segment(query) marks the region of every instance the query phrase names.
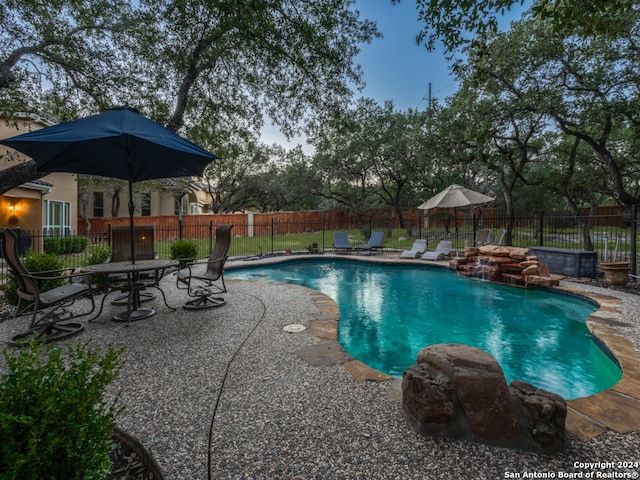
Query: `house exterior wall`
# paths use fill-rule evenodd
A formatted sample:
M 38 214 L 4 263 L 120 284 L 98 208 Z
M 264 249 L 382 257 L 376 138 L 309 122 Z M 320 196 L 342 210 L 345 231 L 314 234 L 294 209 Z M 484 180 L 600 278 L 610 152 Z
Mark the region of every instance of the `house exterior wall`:
M 46 225 L 47 216 L 46 207 L 51 207 L 49 211 L 57 221 L 63 221 L 62 227 L 68 226 L 67 234 L 75 231 L 77 223 L 77 183 L 75 175 L 67 173 L 52 173 L 39 179 L 53 187 L 48 192 L 45 186 L 40 186 L 38 182 L 30 182 L 11 190 L 0 196 L 0 227 L 21 228 L 28 231 L 42 232 Z M 44 120 L 38 120 L 25 118 L 10 121 L 0 120 L 0 138 L 6 138 L 31 131 L 43 128 L 51 123 Z M 0 170 L 11 167 L 17 163 L 27 161 L 27 157 L 14 150 L 4 146 L 0 146 Z M 62 217 L 58 216 L 57 213 L 62 213 Z
M 79 200 L 78 215 L 79 219 L 100 217 L 95 213 L 94 192 L 102 193 L 103 203 L 103 212 L 102 217 L 129 218 L 128 205 L 128 190 L 125 183 L 119 193 L 120 205 L 115 215 L 112 215 L 113 188 L 97 185 L 86 185 L 86 193 L 82 194 L 83 198 Z M 134 184 L 134 217 L 151 216 L 169 216 L 176 215 L 175 198 L 172 190 L 160 188 L 149 192 L 150 208 L 143 216 L 142 205 L 142 198 L 144 193 L 136 189 Z M 211 196 L 203 190 L 193 189 L 195 190 L 185 195 L 181 203 L 183 215 L 188 215 L 210 213 Z

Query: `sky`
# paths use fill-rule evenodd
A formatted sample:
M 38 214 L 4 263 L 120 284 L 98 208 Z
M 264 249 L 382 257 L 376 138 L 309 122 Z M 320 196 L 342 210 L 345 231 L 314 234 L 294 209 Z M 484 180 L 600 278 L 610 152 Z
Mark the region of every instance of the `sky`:
M 360 11 L 361 17 L 375 21 L 383 37 L 374 39 L 370 44 L 361 45 L 361 53 L 355 58 L 363 69 L 366 86 L 362 92 L 356 94 L 356 99 L 362 96 L 375 99 L 381 104 L 388 100 L 393 101 L 396 110 L 425 109 L 428 103 L 430 83 L 432 98 L 437 98 L 442 102 L 457 91 L 458 84 L 451 71 L 451 65 L 445 57 L 443 48 L 430 52 L 423 46 L 416 45 L 415 39 L 422 26 L 417 17 L 415 0 L 403 0 L 395 5 L 389 0 L 356 0 L 355 8 Z M 304 138 L 297 138 L 288 143 L 273 125 L 267 125 L 262 130 L 262 141 L 267 144 L 278 143 L 288 148 L 302 143 L 306 153 L 310 153 L 310 147 L 304 147 Z M 524 8 L 515 8 L 501 25 L 508 25 L 510 19 L 520 17 Z

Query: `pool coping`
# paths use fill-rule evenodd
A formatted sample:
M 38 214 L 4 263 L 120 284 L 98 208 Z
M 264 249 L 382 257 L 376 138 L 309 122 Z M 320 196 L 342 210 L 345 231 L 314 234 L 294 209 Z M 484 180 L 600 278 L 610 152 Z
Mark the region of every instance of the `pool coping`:
M 600 307 L 586 319 L 586 324 L 595 341 L 618 363 L 622 371 L 622 377 L 614 386 L 597 394 L 567 401 L 566 431 L 583 441 L 587 441 L 609 430 L 622 434 L 640 430 L 640 356 L 630 341 L 616 327 L 629 326 L 624 320 L 622 310 L 623 300 L 612 296 L 559 285 L 548 290 L 590 299 Z M 391 386 L 388 399 L 401 401 L 401 381 L 372 368 L 349 355 L 338 342 L 339 309 L 337 303 L 327 295 L 319 291 L 300 286 L 284 284 L 292 288 L 304 288 L 312 291 L 312 299 L 319 312 L 318 316 L 309 320 L 309 334 L 317 338 L 319 343 L 297 354 L 305 360 L 316 363 L 341 365 L 357 382 L 372 381 L 389 381 Z M 424 265 L 448 269 L 448 262 L 414 261 L 382 256 L 322 255 L 272 257 L 252 261 L 250 266 L 275 264 L 300 259 L 336 258 L 394 265 Z M 247 263 L 231 265 L 231 269 L 246 267 Z

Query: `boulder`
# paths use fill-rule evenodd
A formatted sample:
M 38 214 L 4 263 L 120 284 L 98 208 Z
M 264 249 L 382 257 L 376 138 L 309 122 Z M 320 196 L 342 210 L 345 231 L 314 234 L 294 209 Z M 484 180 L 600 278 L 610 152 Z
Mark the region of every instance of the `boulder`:
M 501 246 L 491 245 L 486 245 L 478 248 L 478 250 L 481 255 L 492 256 L 501 257 L 499 256 L 505 257 L 509 257 L 512 247 L 505 246 L 505 247 Z
M 523 382 L 512 382 L 512 386 L 508 387 L 501 367 L 491 355 L 475 347 L 456 344 L 443 344 L 427 347 L 419 353 L 416 364 L 405 371 L 402 386 L 404 411 L 416 429 L 426 435 L 454 437 L 506 447 L 540 451 L 550 451 L 564 447 L 564 422 L 566 418 L 566 403 L 561 397 Z
M 509 255 L 512 259 L 517 260 L 525 260 L 530 256 L 530 252 L 529 249 L 525 248 L 510 247 L 510 250 Z
M 449 268 L 452 270 L 457 271 L 463 265 L 467 264 L 467 260 L 463 258 L 454 258 L 449 261 Z
M 567 405 L 565 400 L 558 395 L 538 388 L 525 382 L 514 380 L 509 387 L 518 408 L 521 427 L 528 434 L 524 437 L 534 442 L 529 448 L 540 450 L 558 450 L 566 445 L 565 427 L 567 412 Z
M 550 277 L 552 276 L 534 275 L 528 275 L 524 277 L 526 285 L 535 285 L 549 288 L 551 287 L 558 286 L 560 282 L 559 278 Z
M 522 271 L 522 274 L 526 276 L 533 275 L 539 275 L 540 273 L 540 269 L 539 265 L 531 265 L 527 267 Z
M 507 256 L 497 256 L 494 255 L 490 256 L 484 257 L 480 259 L 480 263 L 486 262 L 493 265 L 511 264 L 514 261 Z
M 539 262 L 534 260 L 527 260 L 520 262 L 519 265 L 524 268 L 534 265 L 539 265 Z

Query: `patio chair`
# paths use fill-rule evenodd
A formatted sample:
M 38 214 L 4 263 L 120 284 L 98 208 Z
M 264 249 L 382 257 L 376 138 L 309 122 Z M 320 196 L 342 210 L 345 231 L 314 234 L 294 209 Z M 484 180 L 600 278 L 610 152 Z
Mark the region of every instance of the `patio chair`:
M 339 250 L 351 252 L 353 248 L 349 242 L 347 236 L 347 231 L 338 231 L 334 233 L 334 239 L 333 246 L 334 252 Z
M 10 271 L 15 277 L 18 286 L 17 290 L 18 300 L 14 318 L 32 312 L 31 322 L 28 330 L 13 337 L 9 343 L 14 346 L 26 345 L 30 338 L 40 342 L 48 342 L 65 339 L 81 333 L 85 327 L 83 323 L 71 322 L 70 320 L 91 314 L 95 309 L 91 279 L 88 274 L 65 274 L 65 270 L 47 271 L 30 273 L 21 261 L 18 252 L 18 236 L 11 230 L 6 228 L 1 231 L 1 249 L 2 255 Z M 78 299 L 85 297 L 89 298 L 91 303 L 91 310 L 79 313 L 67 309 Z M 41 291 L 39 282 L 63 280 L 65 284 L 46 291 Z M 44 314 L 38 319 L 38 313 Z
M 421 257 L 421 259 L 426 260 L 430 260 L 435 261 L 443 259 L 448 256 L 450 259 L 451 257 L 452 242 L 447 240 L 443 240 L 439 242 L 434 251 L 426 251 Z
M 186 267 L 180 270 L 177 275 L 177 285 L 179 289 L 181 284 L 186 285 L 188 295 L 195 299 L 185 303 L 184 308 L 193 310 L 223 306 L 227 301 L 222 297 L 214 296 L 226 292 L 226 286 L 224 280 L 224 265 L 228 257 L 228 252 L 231 241 L 231 230 L 234 225 L 221 225 L 216 228 L 216 242 L 208 258 L 189 261 Z M 202 274 L 196 271 L 200 265 L 206 265 L 206 269 Z
M 491 235 L 492 229 L 479 229 L 476 233 L 475 245 L 476 247 L 483 246 L 489 244 L 489 240 Z
M 131 239 L 129 226 L 114 226 L 111 230 L 111 240 L 112 252 L 107 258 L 105 263 L 127 261 L 131 261 Z M 158 260 L 158 254 L 154 249 L 154 226 L 135 225 L 134 232 L 135 260 Z M 155 294 L 148 292 L 139 292 L 140 302 L 145 302 L 155 299 Z M 111 304 L 116 305 L 126 305 L 128 301 L 128 293 L 112 300 Z M 156 272 L 143 272 L 139 275 L 139 279 L 143 281 L 154 277 Z M 109 281 L 112 285 L 117 283 L 118 277 L 117 273 L 109 276 Z M 125 277 L 120 276 L 124 282 L 127 281 Z
M 400 258 L 409 258 L 413 259 L 418 258 L 421 254 L 425 252 L 427 247 L 427 239 L 419 239 L 415 240 L 411 248 L 412 249 L 405 250 L 401 253 Z
M 354 251 L 358 252 L 363 251 L 369 251 L 370 255 L 373 250 L 382 250 L 382 243 L 384 235 L 384 232 L 372 232 L 367 244 L 354 247 Z
M 494 238 L 490 239 L 490 244 L 500 246 L 506 233 L 506 229 L 503 229 L 498 232 Z

